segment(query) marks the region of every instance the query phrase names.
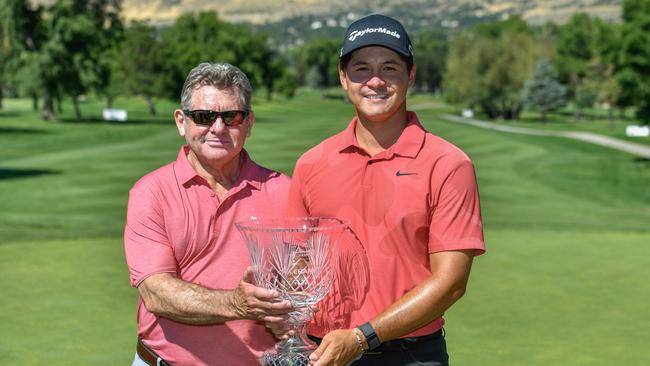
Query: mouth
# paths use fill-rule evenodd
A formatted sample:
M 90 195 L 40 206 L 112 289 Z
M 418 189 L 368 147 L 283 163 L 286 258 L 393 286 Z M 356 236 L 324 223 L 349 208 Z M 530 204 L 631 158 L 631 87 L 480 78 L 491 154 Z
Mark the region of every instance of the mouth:
M 372 100 L 384 100 L 388 98 L 388 95 L 386 94 L 378 94 L 374 95 L 366 95 L 365 98 Z
M 204 143 L 211 145 L 226 145 L 230 143 L 229 141 L 216 139 L 207 139 L 209 140 L 204 140 Z

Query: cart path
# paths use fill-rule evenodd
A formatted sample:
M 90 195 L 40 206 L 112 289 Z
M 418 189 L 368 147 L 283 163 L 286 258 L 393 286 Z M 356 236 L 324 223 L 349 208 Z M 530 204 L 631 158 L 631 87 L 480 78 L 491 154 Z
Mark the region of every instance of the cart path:
M 542 136 L 553 136 L 570 138 L 607 147 L 621 151 L 646 159 L 650 159 L 650 147 L 638 143 L 634 143 L 611 137 L 589 132 L 563 131 L 545 131 L 519 127 L 507 126 L 491 122 L 445 114 L 441 116 L 447 121 L 456 122 L 499 131 L 529 135 Z

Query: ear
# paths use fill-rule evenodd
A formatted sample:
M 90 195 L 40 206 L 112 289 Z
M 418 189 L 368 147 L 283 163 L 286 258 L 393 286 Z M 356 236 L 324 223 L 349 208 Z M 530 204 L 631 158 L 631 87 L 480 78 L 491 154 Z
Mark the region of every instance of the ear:
M 340 64 L 338 66 L 339 77 L 340 79 L 340 83 L 343 89 L 347 91 L 348 89 L 347 82 L 347 78 L 346 71 L 343 70 Z
M 184 137 L 185 135 L 185 116 L 181 109 L 176 109 L 174 112 L 174 117 L 176 125 L 177 128 L 180 136 Z
M 415 81 L 416 75 L 416 64 L 414 63 L 409 73 L 409 87 L 410 89 L 413 85 Z
M 254 123 L 255 119 L 255 115 L 253 110 L 251 110 L 247 118 L 247 123 L 246 121 L 247 128 L 246 137 L 250 137 Z

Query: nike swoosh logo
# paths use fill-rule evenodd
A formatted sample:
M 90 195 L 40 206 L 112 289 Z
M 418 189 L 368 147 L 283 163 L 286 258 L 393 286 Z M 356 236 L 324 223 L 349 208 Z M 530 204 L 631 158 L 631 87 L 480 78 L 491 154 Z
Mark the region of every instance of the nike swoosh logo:
M 402 176 L 413 175 L 417 175 L 417 173 L 404 173 L 398 170 L 396 173 L 396 176 Z

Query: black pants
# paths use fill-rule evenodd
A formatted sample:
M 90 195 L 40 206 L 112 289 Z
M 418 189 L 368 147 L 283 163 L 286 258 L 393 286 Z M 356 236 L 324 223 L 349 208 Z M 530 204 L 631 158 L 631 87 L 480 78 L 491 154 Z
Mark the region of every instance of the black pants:
M 384 342 L 375 350 L 366 352 L 360 359 L 352 363 L 351 366 L 449 366 L 448 357 L 443 329 L 433 334 L 419 337 L 402 338 Z M 315 342 L 320 343 L 320 339 L 310 336 Z

